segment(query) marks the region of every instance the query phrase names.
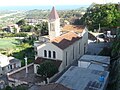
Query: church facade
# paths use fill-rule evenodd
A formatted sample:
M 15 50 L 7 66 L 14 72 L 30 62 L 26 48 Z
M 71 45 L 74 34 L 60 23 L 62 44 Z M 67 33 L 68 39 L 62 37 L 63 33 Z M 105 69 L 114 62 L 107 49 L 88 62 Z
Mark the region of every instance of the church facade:
M 73 28 L 69 28 L 68 28 L 69 30 L 67 32 L 65 31 L 62 32 L 62 31 L 64 28 L 61 30 L 60 25 L 60 19 L 58 14 L 57 13 L 57 12 L 54 7 L 53 7 L 49 17 L 48 28 L 49 26 L 49 37 L 50 41 L 48 42 L 46 42 L 41 45 L 37 47 L 37 55 L 34 66 L 34 73 L 37 73 L 37 67 L 41 62 L 41 60 L 42 58 L 52 60 L 52 61 L 61 62 L 59 65 L 59 71 L 61 71 L 67 67 L 71 64 L 76 60 L 77 60 L 83 55 L 87 52 L 87 47 L 88 35 L 88 31 L 86 27 L 83 28 L 77 31 L 79 31 L 81 30 L 81 32 L 78 32 L 74 31 L 77 29 L 78 29 L 79 26 L 72 25 L 73 27 Z M 72 29 L 74 28 L 75 29 L 75 30 L 74 30 Z M 69 27 L 71 26 L 70 24 Z

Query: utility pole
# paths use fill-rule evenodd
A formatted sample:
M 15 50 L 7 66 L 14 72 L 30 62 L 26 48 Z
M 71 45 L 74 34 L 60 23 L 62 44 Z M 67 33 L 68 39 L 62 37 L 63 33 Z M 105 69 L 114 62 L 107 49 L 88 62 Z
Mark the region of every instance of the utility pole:
M 27 63 L 27 57 L 23 58 L 25 59 L 25 64 L 26 70 L 26 74 L 28 74 L 28 70 Z

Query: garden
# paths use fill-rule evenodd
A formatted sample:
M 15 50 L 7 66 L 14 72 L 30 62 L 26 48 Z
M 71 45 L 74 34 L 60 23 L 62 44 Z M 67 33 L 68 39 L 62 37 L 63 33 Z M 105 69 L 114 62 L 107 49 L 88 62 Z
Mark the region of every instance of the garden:
M 33 45 L 33 43 L 34 39 L 29 37 L 30 38 L 26 37 L 21 39 L 20 37 L 15 38 L 17 37 L 7 37 L 3 38 L 0 38 L 0 53 L 8 56 L 12 56 L 22 61 L 21 62 L 22 66 L 26 65 L 25 64 L 24 60 L 25 56 L 28 58 L 28 64 L 33 62 L 34 58 L 34 49 L 32 45 Z

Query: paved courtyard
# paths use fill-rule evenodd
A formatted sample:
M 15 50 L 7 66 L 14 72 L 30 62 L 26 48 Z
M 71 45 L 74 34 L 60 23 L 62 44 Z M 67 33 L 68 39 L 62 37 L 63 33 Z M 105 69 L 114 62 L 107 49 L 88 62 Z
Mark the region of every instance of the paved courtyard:
M 43 79 L 43 78 L 40 77 L 35 75 L 34 72 L 34 66 L 32 65 L 28 67 L 28 74 L 26 74 L 26 69 L 24 69 L 13 74 L 9 76 L 10 78 L 17 79 L 18 80 L 27 82 L 32 84 L 39 83 L 44 80 Z

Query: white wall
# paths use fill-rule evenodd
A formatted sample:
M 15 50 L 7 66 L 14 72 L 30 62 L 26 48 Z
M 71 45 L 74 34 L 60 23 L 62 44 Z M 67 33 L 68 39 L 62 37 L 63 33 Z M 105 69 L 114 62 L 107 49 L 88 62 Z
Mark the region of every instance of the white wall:
M 84 31 L 82 33 L 82 47 L 81 51 L 82 49 L 81 53 L 82 55 L 86 53 L 87 52 L 88 40 L 88 29 L 85 27 Z M 85 50 L 84 52 L 84 48 L 85 46 Z
M 14 69 L 16 68 L 20 68 L 21 66 L 21 62 L 15 62 L 17 63 L 13 63 L 9 64 L 9 71 Z M 13 65 L 16 64 L 16 67 Z M 11 68 L 10 64 L 11 66 L 12 64 L 12 69 Z
M 0 54 L 0 66 L 3 67 L 4 67 L 9 64 L 9 61 L 7 56 Z
M 63 66 L 65 69 L 66 65 L 66 51 L 67 53 L 67 66 L 73 63 L 73 61 L 77 60 L 78 58 L 82 56 L 81 51 L 83 48 L 81 46 L 82 46 L 81 41 L 82 43 L 82 39 L 81 39 L 77 41 L 72 45 L 71 45 L 67 48 L 65 49 L 63 55 L 64 55 L 63 58 Z M 73 50 L 74 52 L 74 54 L 73 54 Z M 75 56 L 73 58 L 73 55 Z M 79 52 L 80 49 L 80 54 Z M 74 46 L 74 50 L 73 49 Z M 80 45 L 80 48 L 79 46 Z
M 87 68 L 90 64 L 90 62 L 78 61 L 78 67 Z
M 59 18 L 55 20 L 53 20 L 55 19 L 49 20 L 48 24 L 49 34 L 50 39 L 54 39 L 52 38 L 56 37 L 60 35 L 60 19 Z M 50 27 L 50 23 L 54 23 L 54 29 L 56 30 L 52 31 Z
M 37 49 L 38 55 L 36 56 L 40 57 L 44 57 L 45 59 L 44 54 L 44 50 L 46 50 L 47 52 L 47 54 L 49 50 L 50 52 L 51 50 L 51 58 L 49 59 L 54 59 L 53 57 L 53 51 L 57 52 L 56 53 L 56 58 L 55 59 L 60 60 L 62 61 L 63 57 L 63 51 L 59 48 L 53 44 L 51 43 L 47 43 L 43 45 L 38 47 Z M 48 53 L 46 59 L 47 58 L 49 58 L 48 55 Z

